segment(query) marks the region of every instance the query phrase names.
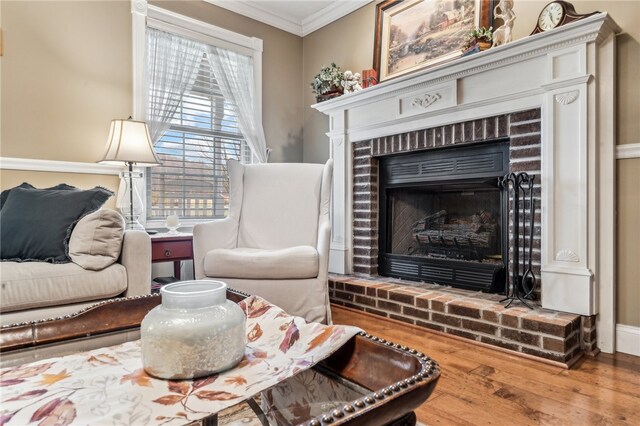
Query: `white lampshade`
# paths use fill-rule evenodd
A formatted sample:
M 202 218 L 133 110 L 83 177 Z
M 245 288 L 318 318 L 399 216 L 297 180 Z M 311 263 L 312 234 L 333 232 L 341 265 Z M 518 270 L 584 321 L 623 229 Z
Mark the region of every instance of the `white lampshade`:
M 133 163 L 143 166 L 155 166 L 161 164 L 154 150 L 146 122 L 132 120 L 114 119 L 111 124 L 106 151 L 100 163 L 114 164 Z

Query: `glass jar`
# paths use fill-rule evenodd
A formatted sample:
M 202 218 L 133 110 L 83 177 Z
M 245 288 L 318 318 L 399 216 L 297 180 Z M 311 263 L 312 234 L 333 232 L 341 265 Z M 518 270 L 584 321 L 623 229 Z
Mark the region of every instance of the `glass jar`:
M 147 314 L 141 324 L 142 361 L 145 371 L 152 376 L 165 379 L 190 379 L 208 375 L 231 368 L 242 359 L 246 342 L 246 320 L 243 310 L 236 304 L 226 299 L 227 284 L 223 282 L 210 280 L 198 280 L 177 282 L 161 287 L 162 303 Z

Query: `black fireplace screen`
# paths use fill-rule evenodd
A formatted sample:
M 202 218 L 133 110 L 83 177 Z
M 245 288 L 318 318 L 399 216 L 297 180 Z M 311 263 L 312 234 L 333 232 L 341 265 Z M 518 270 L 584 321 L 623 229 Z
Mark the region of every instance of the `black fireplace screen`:
M 388 196 L 390 218 L 389 241 L 388 249 L 393 254 L 500 264 L 502 260 L 501 199 L 498 188 L 481 188 L 472 186 L 466 189 L 441 191 L 430 189 L 394 189 L 389 191 Z

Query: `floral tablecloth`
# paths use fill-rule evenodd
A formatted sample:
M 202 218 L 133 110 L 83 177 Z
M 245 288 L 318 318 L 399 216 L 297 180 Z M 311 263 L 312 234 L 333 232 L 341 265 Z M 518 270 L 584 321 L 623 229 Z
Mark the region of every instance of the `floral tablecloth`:
M 311 367 L 334 352 L 361 330 L 347 326 L 326 326 L 315 323 L 306 323 L 303 318 L 289 316 L 279 308 L 256 296 L 252 296 L 239 304 L 247 315 L 247 344 L 244 357 L 238 366 L 225 372 L 196 380 L 172 381 L 156 379 L 146 374 L 142 368 L 140 342 L 136 341 L 115 346 L 31 363 L 16 367 L 0 370 L 0 386 L 1 398 L 0 425 L 11 424 L 66 425 L 70 424 L 119 425 L 185 424 L 218 412 Z

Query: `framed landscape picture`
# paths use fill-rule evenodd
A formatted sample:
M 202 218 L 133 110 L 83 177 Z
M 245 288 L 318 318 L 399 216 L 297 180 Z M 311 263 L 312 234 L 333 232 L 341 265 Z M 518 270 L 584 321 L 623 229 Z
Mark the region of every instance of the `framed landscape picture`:
M 376 5 L 376 28 L 374 48 L 374 67 L 378 73 L 379 82 L 458 58 L 462 55 L 461 49 L 468 34 L 475 28 L 484 26 L 488 28 L 491 24 L 491 0 L 388 0 Z

